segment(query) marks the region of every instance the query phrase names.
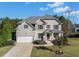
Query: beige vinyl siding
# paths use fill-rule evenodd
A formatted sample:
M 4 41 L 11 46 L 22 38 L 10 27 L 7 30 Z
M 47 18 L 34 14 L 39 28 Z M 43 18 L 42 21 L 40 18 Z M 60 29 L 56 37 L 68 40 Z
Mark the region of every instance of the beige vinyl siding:
M 26 23 L 24 22 L 20 25 L 19 25 L 17 30 L 16 31 L 17 36 L 33 36 L 33 33 L 32 28 Z M 24 28 L 24 25 L 27 25 L 28 27 L 29 28 Z

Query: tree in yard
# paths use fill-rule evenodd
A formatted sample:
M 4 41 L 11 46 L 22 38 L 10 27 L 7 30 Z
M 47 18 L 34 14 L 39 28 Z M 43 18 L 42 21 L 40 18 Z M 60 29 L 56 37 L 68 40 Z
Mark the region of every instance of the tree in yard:
M 59 55 L 63 54 L 62 48 L 64 44 L 63 45 L 64 39 L 64 37 L 62 35 L 61 37 L 57 36 L 54 38 L 56 38 L 54 42 L 53 42 L 55 46 L 55 53 Z
M 23 19 L 17 19 L 19 18 L 15 19 L 11 19 L 7 17 L 3 18 L 2 19 L 2 25 L 1 29 L 0 42 L 0 46 L 3 46 L 8 45 L 12 43 L 12 33 L 17 26 L 17 23 L 21 20 Z
M 63 16 L 58 17 L 57 15 L 53 16 L 57 18 L 61 21 L 62 25 L 61 24 L 62 29 L 63 33 L 64 31 L 64 35 L 60 37 L 57 37 L 56 41 L 56 45 L 59 49 L 55 52 L 58 53 L 59 53 L 59 55 L 61 50 L 63 53 L 62 48 L 63 46 L 68 44 L 68 42 L 67 35 L 71 33 L 72 33 L 72 24 L 70 20 L 68 20 Z
M 65 19 L 65 17 L 64 16 L 60 16 L 59 19 L 62 23 L 62 31 L 64 31 L 64 33 L 69 34 L 71 33 L 73 29 L 72 28 L 72 24 L 70 20 Z
M 8 41 L 12 40 L 11 37 L 12 39 L 12 34 L 13 28 L 11 24 L 10 19 L 8 17 L 4 17 L 6 18 L 3 18 L 2 25 L 2 35 L 3 41 Z
M 12 25 L 13 29 L 14 29 L 18 26 L 18 22 L 23 20 L 21 19 L 15 18 L 17 19 L 11 19 L 10 21 Z
M 0 20 L 0 35 L 2 31 L 2 17 Z

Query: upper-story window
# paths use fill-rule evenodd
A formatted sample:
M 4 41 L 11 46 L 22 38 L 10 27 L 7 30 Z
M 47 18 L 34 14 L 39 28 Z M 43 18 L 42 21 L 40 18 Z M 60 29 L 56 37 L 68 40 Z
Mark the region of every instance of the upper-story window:
M 47 28 L 50 28 L 50 25 L 47 25 Z
M 43 29 L 43 25 L 38 25 L 38 29 Z
M 24 25 L 24 28 L 28 28 L 28 25 Z
M 54 25 L 54 29 L 59 29 L 59 25 Z

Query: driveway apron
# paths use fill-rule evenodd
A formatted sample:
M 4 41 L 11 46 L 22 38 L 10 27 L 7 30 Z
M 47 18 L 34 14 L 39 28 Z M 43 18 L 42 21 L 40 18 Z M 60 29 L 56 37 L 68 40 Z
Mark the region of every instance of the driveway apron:
M 4 57 L 30 57 L 32 51 L 33 45 L 32 43 L 17 43 L 9 52 L 4 55 Z

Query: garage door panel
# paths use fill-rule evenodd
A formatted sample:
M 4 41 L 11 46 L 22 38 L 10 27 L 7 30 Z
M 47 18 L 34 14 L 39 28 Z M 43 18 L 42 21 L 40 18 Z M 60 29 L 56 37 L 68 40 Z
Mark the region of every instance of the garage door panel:
M 33 37 L 17 37 L 17 42 L 32 42 L 33 41 Z

